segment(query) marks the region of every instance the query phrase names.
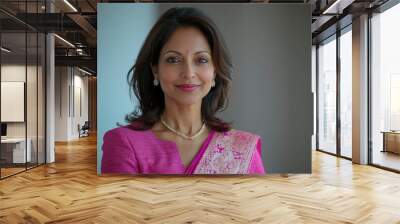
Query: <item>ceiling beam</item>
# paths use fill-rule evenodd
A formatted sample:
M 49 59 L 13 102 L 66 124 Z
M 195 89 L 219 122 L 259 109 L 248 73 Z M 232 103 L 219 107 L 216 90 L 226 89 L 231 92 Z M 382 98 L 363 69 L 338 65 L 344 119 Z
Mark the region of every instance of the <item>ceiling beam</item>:
M 83 15 L 72 13 L 74 14 L 67 14 L 67 16 L 83 29 L 85 32 L 90 38 L 86 38 L 88 39 L 86 41 L 90 42 L 91 47 L 92 46 L 96 46 L 97 38 L 97 31 L 87 20 L 87 19 L 82 16 Z
M 85 56 L 55 56 L 55 65 L 58 66 L 76 66 L 87 67 L 91 69 L 92 71 L 96 71 L 97 63 L 97 61 L 95 57 Z

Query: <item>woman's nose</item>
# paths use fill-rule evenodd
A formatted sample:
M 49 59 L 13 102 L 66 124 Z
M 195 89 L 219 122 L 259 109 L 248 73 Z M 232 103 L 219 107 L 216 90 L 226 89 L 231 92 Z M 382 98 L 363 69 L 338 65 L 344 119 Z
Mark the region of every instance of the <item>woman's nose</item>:
M 193 78 L 195 75 L 195 69 L 194 65 L 190 62 L 186 61 L 184 64 L 183 69 L 181 73 L 182 77 L 185 78 Z

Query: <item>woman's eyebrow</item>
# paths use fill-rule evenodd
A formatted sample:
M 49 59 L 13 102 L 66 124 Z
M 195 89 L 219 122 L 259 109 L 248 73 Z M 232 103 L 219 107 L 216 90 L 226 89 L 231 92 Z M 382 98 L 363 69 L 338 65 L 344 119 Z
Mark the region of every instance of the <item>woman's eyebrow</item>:
M 163 53 L 164 55 L 170 53 L 175 53 L 180 55 L 184 55 L 183 54 L 177 51 L 173 50 L 169 50 Z M 206 53 L 210 54 L 210 52 L 206 50 L 202 50 L 204 51 L 199 51 L 194 54 Z
M 181 55 L 182 55 L 180 52 L 172 50 L 169 50 L 165 52 L 162 54 L 175 53 Z
M 196 54 L 205 53 L 210 54 L 210 52 L 206 50 L 202 51 L 199 51 L 194 54 Z

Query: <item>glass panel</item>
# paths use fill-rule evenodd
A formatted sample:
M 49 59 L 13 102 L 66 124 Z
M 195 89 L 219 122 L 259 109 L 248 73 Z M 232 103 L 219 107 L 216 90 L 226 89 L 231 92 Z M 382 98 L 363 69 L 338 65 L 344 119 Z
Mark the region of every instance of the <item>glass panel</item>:
M 26 74 L 26 35 L 24 31 L 19 33 L 1 33 L 1 42 L 2 48 L 8 50 L 1 50 L 1 107 L 1 121 L 5 130 L 1 142 L 1 154 L 2 178 L 25 170 L 26 160 L 30 158 L 29 153 L 29 146 L 26 152 L 26 131 L 25 108 Z
M 2 116 L 2 135 L 4 135 L 0 147 L 0 177 L 3 178 L 10 175 L 45 162 L 45 77 L 44 73 L 45 57 L 45 35 L 18 20 L 0 12 L 1 49 L 1 84 L 2 102 L 0 109 Z M 43 13 L 45 9 L 45 0 L 38 1 L 0 1 L 0 7 L 10 12 L 17 18 L 23 19 L 28 19 L 29 23 L 36 24 L 37 17 L 30 15 L 32 13 Z
M 390 88 L 390 130 L 400 130 L 400 73 L 396 74 L 396 73 L 392 74 L 391 73 Z
M 340 40 L 340 66 L 341 70 L 340 75 L 340 113 L 341 127 L 341 155 L 351 158 L 352 156 L 352 34 L 351 30 L 341 35 Z
M 372 163 L 393 169 L 400 170 L 400 99 L 400 66 L 398 52 L 400 52 L 400 31 L 397 27 L 400 20 L 400 4 L 399 4 L 380 14 L 375 14 L 371 20 L 372 24 L 372 91 L 372 113 L 371 111 L 372 119 Z
M 336 38 L 332 36 L 332 40 L 319 46 L 318 51 L 318 63 L 319 67 L 318 74 L 318 135 L 318 146 L 320 150 L 322 150 L 333 153 L 336 153 Z
M 45 61 L 46 57 L 45 50 L 45 35 L 39 32 L 38 39 L 39 37 L 38 54 L 38 61 L 39 59 L 38 68 L 38 163 L 41 164 L 45 163 Z
M 28 48 L 27 63 L 27 109 L 27 141 L 29 145 L 31 153 L 30 153 L 27 165 L 29 168 L 37 165 L 37 152 L 38 148 L 37 137 L 38 128 L 37 121 L 38 121 L 37 116 L 38 115 L 37 110 L 37 96 L 37 76 L 38 70 L 37 66 L 38 60 L 37 53 L 37 42 L 38 40 L 36 32 L 27 33 L 28 43 L 27 50 Z
M 317 64 L 316 59 L 316 46 L 313 45 L 312 48 L 312 84 L 313 102 L 313 126 L 312 145 L 312 150 L 316 150 L 316 125 L 317 127 L 316 120 L 316 114 L 317 110 L 316 105 L 316 68 Z

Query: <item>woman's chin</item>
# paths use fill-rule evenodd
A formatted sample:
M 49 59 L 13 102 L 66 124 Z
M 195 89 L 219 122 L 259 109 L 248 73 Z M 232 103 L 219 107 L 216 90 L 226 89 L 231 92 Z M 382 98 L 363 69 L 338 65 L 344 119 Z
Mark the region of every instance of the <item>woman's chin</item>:
M 180 98 L 176 99 L 176 103 L 180 105 L 186 105 L 184 106 L 191 105 L 201 104 L 202 100 L 201 98 L 197 97 L 190 96 L 192 97 L 186 96 L 182 96 L 184 97 L 178 97 Z

